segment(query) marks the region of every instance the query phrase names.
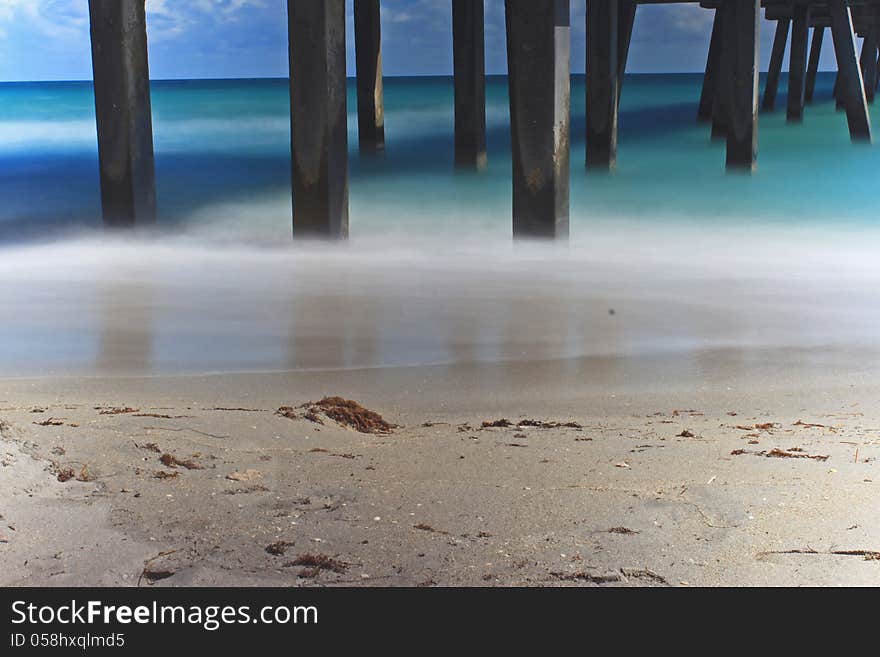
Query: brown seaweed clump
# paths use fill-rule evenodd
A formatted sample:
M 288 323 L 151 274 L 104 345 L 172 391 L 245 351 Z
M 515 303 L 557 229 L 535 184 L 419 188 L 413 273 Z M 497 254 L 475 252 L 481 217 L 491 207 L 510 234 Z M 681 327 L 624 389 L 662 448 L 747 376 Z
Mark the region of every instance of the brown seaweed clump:
M 378 413 L 364 407 L 356 401 L 348 400 L 338 396 L 324 398 L 317 402 L 309 402 L 295 409 L 289 406 L 283 406 L 277 410 L 275 414 L 292 419 L 304 419 L 320 424 L 324 424 L 322 416 L 330 419 L 341 425 L 362 433 L 387 435 L 392 433 L 398 426 L 388 422 Z M 303 413 L 296 413 L 297 409 Z
M 328 570 L 337 573 L 344 573 L 348 566 L 348 564 L 323 554 L 302 554 L 286 564 L 287 567 L 300 566 L 317 571 L 324 570 Z

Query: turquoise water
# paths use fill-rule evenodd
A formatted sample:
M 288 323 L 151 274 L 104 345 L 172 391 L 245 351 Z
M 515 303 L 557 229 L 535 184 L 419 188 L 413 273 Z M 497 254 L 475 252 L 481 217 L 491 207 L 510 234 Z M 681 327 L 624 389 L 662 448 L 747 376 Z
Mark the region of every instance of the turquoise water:
M 776 113 L 761 115 L 758 173 L 750 177 L 724 175 L 724 144 L 710 142 L 708 127 L 694 121 L 701 80 L 699 75 L 628 75 L 621 104 L 619 162 L 613 176 L 584 171 L 584 78 L 573 78 L 572 238 L 588 236 L 591 223 L 625 218 L 639 225 L 669 222 L 825 225 L 876 224 L 875 172 L 880 162 L 880 149 L 850 144 L 844 114 L 835 111 L 831 97 L 832 73 L 819 76 L 815 105 L 808 107 L 803 125 L 786 126 L 784 78 Z M 284 80 L 228 80 L 224 81 L 157 81 L 152 84 L 160 223 L 171 231 L 209 228 L 212 236 L 259 242 L 290 239 L 288 91 Z M 510 234 L 510 176 L 508 111 L 505 78 L 490 78 L 487 97 L 489 168 L 478 176 L 453 171 L 452 87 L 450 78 L 393 78 L 385 81 L 387 153 L 379 158 L 360 158 L 356 151 L 355 95 L 350 83 L 351 227 L 353 236 L 403 232 L 413 238 L 441 231 Z M 57 235 L 83 227 L 101 226 L 92 92 L 89 83 L 13 83 L 0 85 L 0 239 L 4 242 Z

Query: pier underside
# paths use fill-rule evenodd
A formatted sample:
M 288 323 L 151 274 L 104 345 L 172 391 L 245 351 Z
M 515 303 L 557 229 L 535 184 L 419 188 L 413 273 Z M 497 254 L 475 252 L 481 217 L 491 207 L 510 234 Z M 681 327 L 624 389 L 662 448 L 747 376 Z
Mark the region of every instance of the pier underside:
M 854 142 L 871 142 L 872 132 L 868 109 L 880 82 L 878 52 L 880 37 L 880 0 L 702 0 L 698 5 L 715 13 L 697 119 L 711 124 L 711 137 L 726 142 L 726 166 L 731 171 L 755 171 L 758 153 L 758 82 L 760 14 L 777 25 L 761 107 L 764 112 L 775 111 L 786 50 L 789 54 L 786 119 L 794 125 L 805 120 L 805 108 L 813 101 L 820 54 L 826 31 L 830 29 L 838 70 L 835 95 Z M 568 235 L 568 172 L 570 156 L 570 9 L 568 0 L 505 0 L 513 157 L 513 236 L 562 238 Z M 288 0 L 293 217 L 294 235 L 345 238 L 348 233 L 348 156 L 346 104 L 345 3 L 341 0 Z M 105 224 L 114 226 L 152 223 L 155 217 L 155 191 L 144 0 L 90 0 L 96 107 Z M 586 162 L 588 169 L 613 171 L 617 160 L 618 108 L 638 4 L 677 4 L 683 0 L 587 0 Z M 455 105 L 455 165 L 479 171 L 487 163 L 484 0 L 450 0 L 453 34 Z M 378 153 L 385 149 L 380 0 L 354 0 L 354 27 L 357 70 L 358 143 L 362 154 Z

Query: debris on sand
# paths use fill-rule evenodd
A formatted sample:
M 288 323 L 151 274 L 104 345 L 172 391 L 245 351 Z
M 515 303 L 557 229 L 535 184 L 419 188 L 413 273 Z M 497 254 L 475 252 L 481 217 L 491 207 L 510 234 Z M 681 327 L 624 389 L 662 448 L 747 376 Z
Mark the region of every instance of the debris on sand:
M 649 581 L 660 584 L 668 585 L 668 581 L 663 577 L 648 569 L 627 569 L 625 568 L 620 571 L 623 576 L 627 578 L 637 579 Z
M 506 419 L 503 418 L 498 420 L 492 421 L 482 421 L 482 428 L 507 428 L 515 426 L 513 423 Z
M 56 476 L 57 480 L 62 484 L 74 479 L 79 482 L 86 483 L 95 481 L 95 477 L 89 472 L 87 465 L 83 465 L 78 471 L 69 466 L 62 466 L 56 463 L 52 465 L 52 470 Z
M 863 557 L 865 561 L 880 561 L 880 551 L 859 549 L 845 550 L 837 550 L 819 551 L 809 547 L 807 548 L 760 552 L 756 556 L 760 558 L 770 555 L 820 555 L 843 556 L 856 556 Z
M 99 415 L 114 415 L 127 414 L 138 413 L 140 409 L 133 408 L 127 407 L 116 407 L 106 408 L 96 407 L 96 410 L 99 410 Z
M 302 554 L 285 564 L 285 567 L 289 567 L 302 566 L 308 569 L 327 570 L 337 573 L 343 573 L 347 570 L 348 564 L 323 554 Z
M 828 429 L 833 432 L 837 432 L 835 427 L 816 423 L 808 423 L 798 420 L 792 426 L 807 428 L 819 428 Z
M 253 479 L 262 478 L 262 474 L 260 471 L 253 469 L 248 469 L 243 472 L 234 471 L 226 475 L 226 479 L 239 482 L 245 482 L 253 480 Z
M 157 443 L 150 442 L 152 443 L 147 443 L 143 445 L 136 445 L 141 449 L 149 451 L 156 453 L 161 453 L 161 450 Z
M 413 526 L 415 529 L 423 531 L 430 533 L 434 533 L 447 535 L 448 532 L 436 529 L 430 525 L 424 523 L 420 523 Z
M 731 455 L 735 456 L 748 454 L 749 455 L 761 456 L 769 458 L 790 458 L 809 459 L 823 462 L 828 460 L 829 455 L 813 455 L 805 453 L 799 448 L 794 448 L 788 451 L 777 448 L 774 448 L 768 451 L 751 451 L 742 449 L 732 450 Z
M 377 412 L 367 409 L 355 401 L 336 396 L 324 398 L 317 402 L 309 402 L 297 408 L 283 406 L 276 410 L 276 414 L 289 419 L 304 419 L 319 424 L 324 424 L 324 418 L 328 418 L 343 426 L 362 433 L 387 435 L 392 433 L 398 427 L 388 422 Z
M 622 578 L 620 574 L 615 572 L 600 574 L 588 573 L 584 571 L 578 571 L 573 573 L 551 572 L 550 575 L 555 578 L 562 581 L 583 581 L 598 584 L 621 582 Z
M 156 471 L 153 475 L 154 478 L 163 480 L 168 479 L 173 479 L 179 477 L 179 472 Z
M 174 468 L 179 466 L 191 470 L 203 469 L 203 467 L 192 459 L 188 459 L 182 460 L 169 453 L 165 453 L 159 459 L 161 463 L 167 467 Z
M 607 533 L 627 535 L 633 535 L 641 533 L 637 530 L 633 530 L 623 526 L 613 527 L 607 530 Z
M 693 432 L 688 429 L 684 429 L 681 433 L 677 434 L 676 438 L 677 437 L 688 438 L 695 438 L 696 436 Z
M 264 550 L 269 554 L 275 556 L 284 556 L 288 548 L 293 546 L 296 544 L 294 542 L 286 541 L 276 541 L 267 546 Z
M 547 421 L 531 419 L 523 419 L 514 422 L 505 418 L 492 421 L 482 421 L 481 429 L 496 428 L 514 428 L 518 429 L 529 428 L 552 429 L 566 428 L 579 429 L 583 429 L 582 425 L 576 422 L 570 421 L 566 422 L 554 421 Z
M 62 426 L 65 420 L 51 417 L 39 422 L 33 422 L 34 425 L 43 426 Z
M 178 550 L 171 550 L 169 551 L 161 552 L 155 556 L 145 561 L 143 570 L 138 580 L 138 587 L 144 579 L 150 584 L 152 584 L 158 581 L 172 577 L 176 572 L 167 568 L 156 568 L 151 565 L 153 562 L 175 553 Z

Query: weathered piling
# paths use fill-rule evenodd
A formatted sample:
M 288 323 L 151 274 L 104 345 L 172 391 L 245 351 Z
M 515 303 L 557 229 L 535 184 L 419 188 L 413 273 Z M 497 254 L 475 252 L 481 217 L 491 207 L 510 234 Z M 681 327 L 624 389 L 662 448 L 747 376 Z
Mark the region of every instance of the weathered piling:
M 806 104 L 812 103 L 814 98 L 816 80 L 817 76 L 820 56 L 824 38 L 825 27 L 821 26 L 814 27 L 810 46 L 809 60 L 807 74 L 805 84 L 804 100 Z
M 729 100 L 729 114 L 727 130 L 727 147 L 726 162 L 728 170 L 753 170 L 756 164 L 757 148 L 758 90 L 758 63 L 760 0 L 728 0 L 722 5 L 724 44 L 723 66 L 724 78 L 720 87 L 727 88 L 726 96 Z
M 615 168 L 617 151 L 619 58 L 618 47 L 618 0 L 587 1 L 586 16 L 587 48 L 586 77 L 586 163 L 587 167 L 607 170 Z
M 288 0 L 293 208 L 293 235 L 332 238 L 343 238 L 348 236 L 348 164 L 346 96 L 345 21 L 345 0 Z
M 878 47 L 877 30 L 873 26 L 865 32 L 860 60 L 860 66 L 862 71 L 867 103 L 873 103 L 875 98 L 876 90 L 878 62 Z
M 766 111 L 774 111 L 778 90 L 778 86 L 782 68 L 784 56 L 788 39 L 791 21 L 787 18 L 781 18 L 777 22 L 763 98 L 761 110 Z
M 107 226 L 120 227 L 154 223 L 156 216 L 155 177 L 145 7 L 143 0 L 89 0 L 91 43 L 99 158 L 101 196 L 104 221 Z
M 846 0 L 828 0 L 828 5 L 831 16 L 831 27 L 835 51 L 839 69 L 838 78 L 838 96 L 845 106 L 851 139 L 855 141 L 871 141 L 871 129 L 861 69 L 857 59 L 851 11 Z
M 455 162 L 457 167 L 481 169 L 487 165 L 485 96 L 486 90 L 485 67 L 484 0 L 452 0 L 453 32 L 455 113 Z
M 806 5 L 794 5 L 793 10 L 787 106 L 787 122 L 796 123 L 803 121 L 805 97 L 805 82 L 807 63 L 810 16 L 810 8 Z
M 569 0 L 538 2 L 531 0 L 505 0 L 513 166 L 513 233 L 515 237 L 535 237 L 554 238 L 567 237 L 569 229 L 570 113 L 570 11 Z
M 721 66 L 722 38 L 721 26 L 722 22 L 722 14 L 720 10 L 715 9 L 714 19 L 702 88 L 697 118 L 701 122 L 710 122 L 713 118 L 713 109 L 715 101 L 716 89 Z
M 379 0 L 354 0 L 354 24 L 359 148 L 362 153 L 375 153 L 385 149 L 384 110 L 380 10 Z

